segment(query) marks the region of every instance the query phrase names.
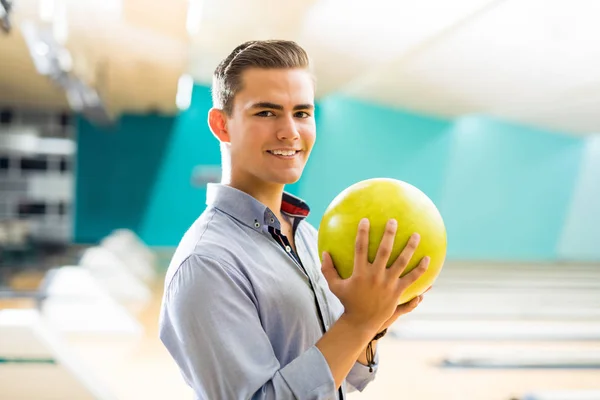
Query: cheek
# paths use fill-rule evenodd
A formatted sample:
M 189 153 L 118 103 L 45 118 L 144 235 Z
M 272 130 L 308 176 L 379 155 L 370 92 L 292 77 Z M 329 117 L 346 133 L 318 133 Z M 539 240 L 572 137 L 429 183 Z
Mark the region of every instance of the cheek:
M 316 140 L 316 131 L 313 129 L 307 129 L 303 134 L 303 140 L 305 144 L 309 149 L 312 148 Z
M 264 137 L 263 131 L 258 126 L 254 126 L 247 124 L 242 133 L 236 136 L 235 145 L 232 144 L 239 158 L 242 158 L 246 160 L 250 160 L 259 157 L 264 150 Z

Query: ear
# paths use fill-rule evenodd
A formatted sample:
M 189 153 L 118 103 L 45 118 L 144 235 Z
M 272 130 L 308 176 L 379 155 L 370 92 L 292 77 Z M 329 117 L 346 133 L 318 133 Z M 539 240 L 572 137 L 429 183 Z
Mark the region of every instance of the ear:
M 229 143 L 230 141 L 230 137 L 227 128 L 227 121 L 225 113 L 221 109 L 211 108 L 208 114 L 208 123 L 211 130 L 213 134 L 220 142 Z

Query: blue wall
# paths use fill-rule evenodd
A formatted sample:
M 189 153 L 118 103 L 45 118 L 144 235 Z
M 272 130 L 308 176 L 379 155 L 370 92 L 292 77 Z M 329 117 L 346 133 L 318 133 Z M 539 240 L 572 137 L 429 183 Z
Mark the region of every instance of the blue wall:
M 597 198 L 600 190 L 596 182 L 600 167 L 596 161 L 599 146 L 581 138 L 517 125 L 482 116 L 470 116 L 451 121 L 378 106 L 339 96 L 331 96 L 319 102 L 316 113 L 318 130 L 316 144 L 302 180 L 288 189 L 307 200 L 313 210 L 308 220 L 317 227 L 323 211 L 337 193 L 354 182 L 376 176 L 394 177 L 414 184 L 426 193 L 438 206 L 447 224 L 449 239 L 448 259 L 525 260 L 541 260 L 572 259 L 584 253 L 586 259 L 600 259 L 600 251 L 595 244 L 600 240 L 600 214 L 591 212 L 598 224 L 589 221 L 590 210 L 596 210 L 590 199 Z M 76 237 L 81 241 L 95 241 L 119 226 L 134 229 L 149 245 L 175 246 L 182 234 L 204 208 L 205 191 L 190 184 L 191 170 L 198 164 L 213 165 L 220 163 L 219 146 L 207 127 L 207 112 L 211 105 L 209 88 L 196 86 L 191 107 L 176 118 L 144 117 L 125 117 L 116 132 L 105 132 L 81 120 L 79 126 L 79 166 L 77 193 Z M 107 172 L 104 167 L 105 159 L 114 163 Z M 584 234 L 588 242 L 571 239 Z M 123 160 L 132 160 L 128 168 Z M 139 154 L 129 150 L 144 149 Z

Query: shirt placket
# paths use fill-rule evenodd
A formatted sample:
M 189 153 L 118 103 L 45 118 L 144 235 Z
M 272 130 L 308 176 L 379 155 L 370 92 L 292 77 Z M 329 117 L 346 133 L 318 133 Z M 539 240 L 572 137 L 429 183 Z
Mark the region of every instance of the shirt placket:
M 309 284 L 314 295 L 318 311 L 323 332 L 324 334 L 329 328 L 330 322 L 329 315 L 324 308 L 326 305 L 325 295 L 320 286 L 315 283 L 319 280 L 306 269 L 299 256 L 292 248 L 286 236 L 282 234 L 280 230 L 272 226 L 268 226 L 268 231 L 276 241 L 300 269 L 307 277 L 309 281 Z M 344 391 L 341 386 L 338 392 L 338 399 L 343 400 L 344 398 Z M 300 241 L 296 241 L 296 246 L 300 251 L 304 248 L 304 244 L 301 239 Z M 305 258 L 310 260 L 310 256 Z

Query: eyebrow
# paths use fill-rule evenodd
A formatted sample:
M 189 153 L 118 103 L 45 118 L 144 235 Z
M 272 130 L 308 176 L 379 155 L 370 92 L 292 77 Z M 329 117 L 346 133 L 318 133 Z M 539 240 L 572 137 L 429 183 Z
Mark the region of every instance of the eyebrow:
M 251 108 L 254 109 L 260 108 L 261 109 L 269 109 L 282 110 L 285 108 L 281 105 L 269 102 L 259 102 L 252 105 Z M 314 109 L 314 105 L 310 104 L 299 104 L 294 106 L 293 110 L 303 110 L 310 109 L 310 110 Z

